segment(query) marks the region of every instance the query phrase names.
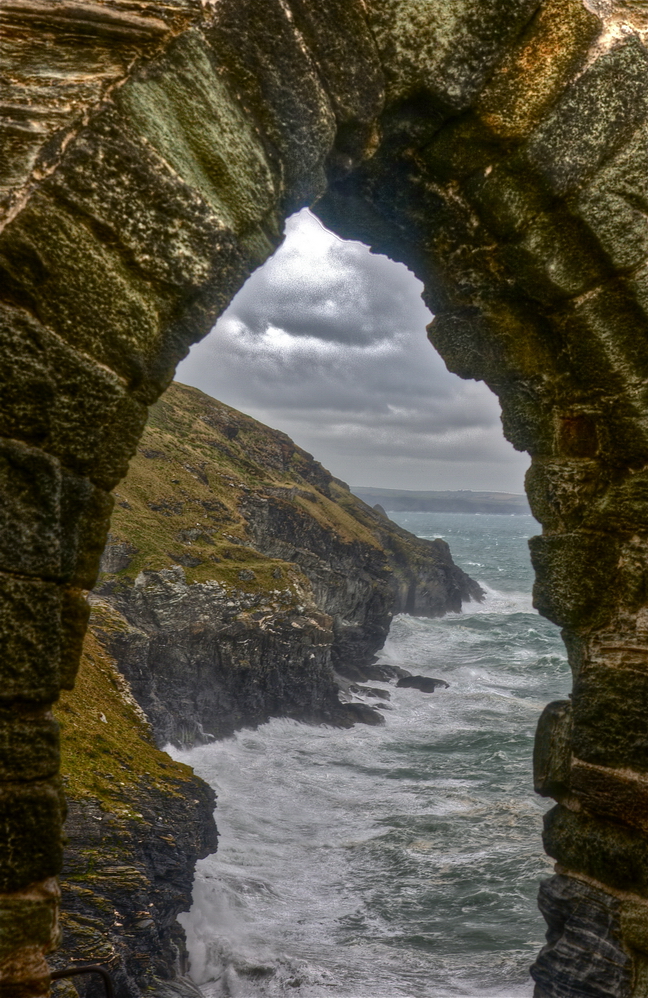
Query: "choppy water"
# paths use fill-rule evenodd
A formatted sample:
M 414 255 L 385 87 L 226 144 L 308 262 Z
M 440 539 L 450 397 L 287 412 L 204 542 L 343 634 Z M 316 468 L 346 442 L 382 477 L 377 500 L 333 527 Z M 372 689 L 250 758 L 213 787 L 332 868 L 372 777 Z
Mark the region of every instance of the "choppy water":
M 193 909 L 181 919 L 187 930 L 194 978 L 210 998 L 271 998 L 288 994 L 306 998 L 446 998 L 457 996 L 516 998 L 532 994 L 527 969 L 542 942 L 544 929 L 535 901 L 538 879 L 551 871 L 539 841 L 544 803 L 533 795 L 530 776 L 532 739 L 539 712 L 548 700 L 564 697 L 571 685 L 558 630 L 533 612 L 530 595 L 532 576 L 525 539 L 538 529 L 532 517 L 393 513 L 393 519 L 423 537 L 443 536 L 449 542 L 455 560 L 488 590 L 486 603 L 438 620 L 397 617 L 381 659 L 414 672 L 444 678 L 451 686 L 432 695 L 392 687 L 385 727 L 358 727 L 342 731 L 277 720 L 224 741 L 179 754 L 218 791 L 219 853 L 198 864 Z

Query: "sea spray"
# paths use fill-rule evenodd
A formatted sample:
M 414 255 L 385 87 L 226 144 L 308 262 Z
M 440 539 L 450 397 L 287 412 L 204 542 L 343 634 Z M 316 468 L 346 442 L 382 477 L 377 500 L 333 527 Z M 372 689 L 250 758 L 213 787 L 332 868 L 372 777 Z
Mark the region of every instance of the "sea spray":
M 533 612 L 530 594 L 532 576 L 525 541 L 537 525 L 530 517 L 473 516 L 453 514 L 398 514 L 399 523 L 422 536 L 446 536 L 457 560 L 487 588 L 487 601 L 439 619 L 396 617 L 381 659 L 418 673 L 445 679 L 451 686 L 432 695 L 390 686 L 384 727 L 313 728 L 291 720 L 279 720 L 180 755 L 218 791 L 219 853 L 198 864 L 192 912 L 180 918 L 186 928 L 194 978 L 212 998 L 291 995 L 370 998 L 531 995 L 527 969 L 542 942 L 544 928 L 535 903 L 538 879 L 551 871 L 540 844 L 541 820 L 546 804 L 532 794 L 530 771 L 533 734 L 539 713 L 548 700 L 565 697 L 569 687 L 568 671 L 557 629 Z

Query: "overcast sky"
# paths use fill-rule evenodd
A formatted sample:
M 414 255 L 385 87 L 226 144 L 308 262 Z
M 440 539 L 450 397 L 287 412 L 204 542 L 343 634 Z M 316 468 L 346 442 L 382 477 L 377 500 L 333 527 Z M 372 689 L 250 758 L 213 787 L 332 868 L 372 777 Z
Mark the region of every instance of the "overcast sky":
M 306 209 L 288 220 L 286 239 L 274 256 L 248 280 L 208 337 L 194 347 L 175 377 L 286 433 L 336 475 L 352 485 L 428 490 L 463 489 L 522 492 L 528 456 L 517 453 L 503 438 L 498 400 L 483 383 L 464 381 L 447 371 L 442 360 L 426 339 L 426 327 L 432 317 L 420 298 L 421 284 L 404 266 L 372 253 L 360 243 L 341 240 L 323 227 Z

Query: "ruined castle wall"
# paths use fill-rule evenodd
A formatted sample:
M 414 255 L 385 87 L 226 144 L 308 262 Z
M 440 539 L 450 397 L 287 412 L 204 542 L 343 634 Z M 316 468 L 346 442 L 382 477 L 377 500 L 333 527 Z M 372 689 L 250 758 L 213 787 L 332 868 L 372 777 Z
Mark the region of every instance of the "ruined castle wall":
M 164 389 L 191 343 L 205 335 L 250 272 L 275 249 L 287 214 L 308 204 L 334 229 L 408 264 L 424 282 L 426 300 L 435 315 L 429 336 L 454 372 L 486 381 L 501 399 L 506 437 L 533 456 L 526 489 L 544 535 L 532 542 L 538 609 L 563 627 L 575 679 L 572 702 L 553 706 L 543 715 L 537 749 L 537 789 L 558 801 L 546 820 L 545 845 L 561 872 L 542 889 L 541 902 L 550 926 L 549 943 L 534 967 L 539 996 L 648 994 L 646 789 L 648 769 L 648 472 L 647 371 L 648 365 L 648 61 L 641 4 L 568 0 L 257 0 L 6 1 L 0 9 L 6 56 L 3 80 L 0 261 L 0 465 L 4 495 L 0 513 L 0 631 L 3 643 L 0 760 L 0 968 L 7 993 L 42 996 L 49 985 L 43 953 L 55 943 L 56 884 L 62 850 L 57 735 L 48 707 L 73 682 L 87 616 L 83 592 L 93 586 L 111 512 L 110 490 L 124 474 L 151 404 Z

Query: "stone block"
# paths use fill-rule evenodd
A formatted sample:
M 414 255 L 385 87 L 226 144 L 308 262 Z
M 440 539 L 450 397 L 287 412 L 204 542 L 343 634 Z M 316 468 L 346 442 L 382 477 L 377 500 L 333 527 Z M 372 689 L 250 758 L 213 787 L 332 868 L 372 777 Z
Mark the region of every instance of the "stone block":
M 62 475 L 59 462 L 53 457 L 36 448 L 27 447 L 14 441 L 0 441 L 0 488 L 5 499 L 0 509 L 0 570 L 55 579 L 61 576 L 61 497 Z
M 451 4 L 438 0 L 372 0 L 368 3 L 369 23 L 375 37 L 386 77 L 387 99 L 394 103 L 422 91 L 430 91 L 441 105 L 455 113 L 471 105 L 491 74 L 495 65 L 527 23 L 539 5 L 538 0 L 456 0 Z
M 63 810 L 62 797 L 57 785 L 52 782 L 40 782 L 29 784 L 4 784 L 0 789 L 0 890 L 4 892 L 21 890 L 34 882 L 58 875 L 62 862 L 62 832 Z
M 509 299 L 494 297 L 482 303 L 482 308 L 449 309 L 437 313 L 434 320 L 428 327 L 428 337 L 444 358 L 449 369 L 463 377 L 484 380 L 498 393 L 509 390 L 514 394 L 521 389 L 513 382 L 516 376 L 524 380 L 523 394 L 535 402 L 533 388 L 541 386 L 555 366 L 556 361 L 551 329 L 537 315 L 536 310 L 528 309 Z
M 580 531 L 531 538 L 529 542 L 532 563 L 536 573 L 533 595 L 534 606 L 547 618 L 560 626 L 575 628 L 601 626 L 610 618 L 619 595 L 615 590 L 615 583 L 618 578 L 619 542 L 613 536 Z
M 573 752 L 583 762 L 620 769 L 626 767 L 644 773 L 648 772 L 648 672 L 645 661 L 642 666 L 614 667 L 590 664 L 582 669 L 574 685 L 573 698 Z
M 60 760 L 58 723 L 49 712 L 0 707 L 0 780 L 19 782 L 48 779 L 57 773 Z
M 473 307 L 438 313 L 427 329 L 429 340 L 442 356 L 449 370 L 465 379 L 486 380 L 497 366 L 497 360 L 492 356 L 495 352 L 481 310 Z
M 573 795 L 589 813 L 648 831 L 648 780 L 628 769 L 617 770 L 604 766 L 595 766 L 574 757 L 571 767 L 571 787 Z
M 624 286 L 619 282 L 613 282 L 594 289 L 580 299 L 554 312 L 553 317 L 563 340 L 574 378 L 582 387 L 601 389 L 606 396 L 612 393 L 623 395 L 632 386 L 633 380 L 640 381 L 648 377 L 648 356 L 644 348 L 644 339 L 648 332 L 647 318 Z
M 142 429 L 147 409 L 128 395 L 121 379 L 73 349 L 24 310 L 0 304 L 0 379 L 4 383 L 0 404 L 0 434 L 41 447 L 74 471 L 85 474 L 102 487 L 110 488 L 124 475 L 135 444 L 134 436 Z
M 58 935 L 57 903 L 60 895 L 54 880 L 27 890 L 7 895 L 0 895 L 0 964 L 25 945 L 25 940 L 29 939 L 29 944 L 46 952 L 54 948 Z
M 520 382 L 500 384 L 493 379 L 488 385 L 497 393 L 502 409 L 501 415 L 503 432 L 506 439 L 519 451 L 527 450 L 533 458 L 551 453 L 551 422 L 548 416 L 546 402 L 526 384 Z
M 648 53 L 636 36 L 629 36 L 599 57 L 563 94 L 552 112 L 531 136 L 526 149 L 529 164 L 556 195 L 565 195 L 576 190 L 592 178 L 604 161 L 627 142 L 634 131 L 648 117 Z
M 613 529 L 631 534 L 637 531 L 648 534 L 648 471 L 637 471 L 611 481 L 606 488 L 596 496 L 590 496 L 591 500 L 583 517 L 586 525 L 596 529 Z
M 648 843 L 642 831 L 625 827 L 620 824 L 570 810 L 562 805 L 557 805 L 545 815 L 543 840 L 546 852 L 568 870 L 586 875 L 611 888 L 642 895 L 648 894 Z
M 134 388 L 145 380 L 147 366 L 160 350 L 162 329 L 174 302 L 173 293 L 144 280 L 122 257 L 117 248 L 103 243 L 87 220 L 40 192 L 32 196 L 27 206 L 8 223 L 0 237 L 0 278 L 15 302 L 26 305 L 39 319 L 73 347 L 109 367 Z
M 643 953 L 648 953 L 648 901 L 641 901 L 637 899 L 628 899 L 621 902 L 620 909 L 620 917 L 621 931 L 625 944 Z
M 178 153 L 189 138 L 173 118 L 173 109 L 185 105 L 185 116 L 192 117 L 189 108 L 197 107 L 196 96 L 191 103 L 188 93 L 175 92 L 190 83 L 185 74 L 178 82 L 149 69 L 144 79 L 137 77 L 120 90 L 120 102 L 133 113 L 133 121 L 127 120 L 112 107 L 92 119 L 91 126 L 81 131 L 64 155 L 60 166 L 44 185 L 53 196 L 72 206 L 110 233 L 145 279 L 170 285 L 185 293 L 194 293 L 216 275 L 219 259 L 239 253 L 233 229 L 244 231 L 263 220 L 274 206 L 274 186 L 269 167 L 262 168 L 263 152 L 255 135 L 252 147 L 257 147 L 257 173 L 232 144 L 234 124 L 225 129 L 222 109 L 211 94 L 213 107 L 201 108 L 201 149 L 194 149 L 193 174 L 185 180 L 179 171 L 191 162 L 190 150 L 185 149 L 186 164 Z M 208 73 L 204 86 L 224 87 L 210 63 L 205 71 L 205 52 L 191 49 L 192 34 L 182 37 L 186 60 L 193 58 L 195 74 Z M 220 198 L 213 192 L 202 191 L 196 171 L 204 169 L 214 185 L 221 181 Z M 241 117 L 239 142 L 244 146 L 250 130 L 235 101 L 231 113 Z M 173 137 L 178 149 L 166 148 L 165 139 L 175 123 L 178 127 Z M 219 158 L 219 169 L 205 161 L 209 154 Z M 151 119 L 156 109 L 161 118 L 157 132 Z M 226 109 L 229 102 L 220 94 Z M 228 171 L 233 177 L 226 183 Z
M 491 231 L 501 238 L 508 239 L 519 234 L 539 215 L 549 207 L 550 200 L 546 193 L 532 181 L 527 172 L 515 170 L 515 160 L 504 163 L 495 163 L 473 175 L 464 188 L 469 199 L 476 208 L 480 216 Z
M 520 239 L 502 248 L 502 257 L 510 272 L 515 276 L 516 284 L 531 297 L 546 304 L 578 296 L 612 276 L 604 258 L 591 243 L 587 230 L 565 212 L 554 211 L 550 214 L 542 214 L 529 222 Z
M 58 696 L 61 647 L 61 617 L 62 589 L 54 583 L 31 580 L 0 574 L 0 634 L 2 650 L 2 660 L 0 664 L 0 701 L 29 701 L 50 702 Z
M 85 588 L 91 588 L 95 581 L 102 549 L 105 542 L 113 500 L 111 496 L 93 486 L 88 479 L 63 472 L 57 459 L 41 450 L 13 441 L 0 441 L 0 486 L 7 499 L 0 511 L 0 570 L 61 581 L 72 581 Z
M 556 701 L 546 706 L 539 720 L 535 737 L 533 761 L 534 775 L 534 789 L 540 796 L 560 798 L 569 792 L 571 752 L 571 703 L 567 701 Z
M 560 91 L 583 65 L 591 46 L 602 30 L 602 20 L 586 8 L 580 0 L 549 0 L 542 4 L 517 43 L 508 50 L 478 100 L 477 110 L 484 121 L 497 135 L 507 139 L 522 139 L 538 124 L 554 102 Z
M 606 490 L 609 481 L 598 460 L 588 459 L 581 455 L 576 459 L 569 457 L 556 458 L 552 457 L 535 459 L 526 474 L 525 488 L 533 514 L 546 530 L 559 532 L 585 526 L 596 528 L 589 520 L 584 523 L 587 511 L 591 509 L 596 497 Z
M 290 0 L 290 7 L 294 20 L 314 59 L 337 121 L 336 152 L 352 160 L 370 152 L 377 140 L 376 121 L 384 102 L 384 80 L 376 45 L 367 25 L 365 5 L 358 0 L 330 0 L 325 6 L 308 0 Z M 339 166 L 351 165 L 342 161 Z
M 425 145 L 419 154 L 425 165 L 435 179 L 450 183 L 469 178 L 477 171 L 485 172 L 494 169 L 493 164 L 502 158 L 502 149 L 500 144 L 478 118 L 470 113 L 449 121 L 441 127 L 436 126 L 434 138 Z M 402 112 L 399 106 L 397 113 L 399 117 Z M 406 138 L 412 143 L 409 134 Z
M 62 480 L 61 499 L 61 579 L 83 589 L 91 589 L 96 582 L 102 552 L 107 538 L 114 498 L 102 490 L 95 488 L 89 480 L 78 476 L 64 475 Z
M 570 411 L 556 414 L 556 451 L 562 458 L 591 459 L 596 457 L 599 451 L 599 434 L 598 425 L 600 421 L 600 413 L 574 409 Z
M 213 23 L 205 33 L 220 71 L 247 111 L 250 124 L 254 120 L 274 148 L 274 164 L 283 180 L 282 205 L 284 211 L 291 212 L 313 201 L 326 190 L 325 162 L 334 145 L 336 129 L 335 116 L 328 97 L 321 83 L 315 63 L 296 27 L 295 20 L 287 5 L 278 0 L 250 0 L 243 6 L 236 0 L 220 0 Z
M 592 181 L 578 196 L 572 209 L 584 220 L 615 268 L 625 270 L 637 268 L 648 256 L 648 126 L 642 125 L 628 143 L 600 169 Z
M 547 942 L 529 972 L 536 983 L 536 994 L 550 998 L 605 998 L 629 996 L 633 974 L 633 961 L 625 949 L 621 923 L 621 904 L 615 896 L 572 877 L 557 875 L 541 882 L 538 897 L 538 905 L 547 923 Z

